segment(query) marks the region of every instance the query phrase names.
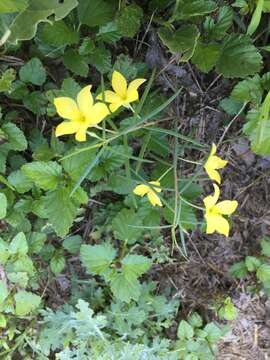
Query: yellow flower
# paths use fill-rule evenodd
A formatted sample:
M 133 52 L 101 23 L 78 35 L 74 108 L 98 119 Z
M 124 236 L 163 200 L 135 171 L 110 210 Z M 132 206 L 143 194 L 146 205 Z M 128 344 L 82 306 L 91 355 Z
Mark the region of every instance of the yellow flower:
M 205 169 L 207 173 L 210 178 L 211 179 L 215 181 L 219 184 L 220 184 L 221 180 L 220 176 L 217 170 L 215 169 L 220 169 L 225 167 L 228 161 L 224 160 L 223 160 L 219 157 L 215 155 L 217 149 L 215 144 L 213 142 L 210 154 L 204 166 Z
M 86 141 L 86 132 L 89 127 L 95 126 L 99 123 L 108 115 L 109 115 L 109 111 L 106 105 L 100 102 L 94 104 L 93 98 L 91 92 L 91 85 L 87 85 L 77 94 L 77 102 L 71 98 L 67 97 L 59 97 L 54 99 L 54 104 L 56 108 L 58 115 L 63 118 L 69 120 L 61 123 L 56 127 L 56 137 L 69 134 L 76 134 L 74 138 L 78 141 Z
M 159 197 L 156 193 L 160 193 L 161 192 L 160 183 L 159 181 L 152 181 L 148 183 L 154 186 L 150 187 L 149 185 L 141 184 L 135 187 L 133 191 L 135 194 L 141 196 L 141 197 L 147 194 L 148 199 L 153 206 L 157 205 L 159 206 L 163 206 Z
M 214 183 L 214 195 L 210 195 L 205 197 L 203 201 L 206 209 L 205 217 L 207 225 L 206 233 L 211 234 L 215 232 L 215 231 L 226 236 L 230 235 L 229 234 L 229 223 L 227 219 L 222 216 L 225 215 L 231 215 L 236 209 L 239 203 L 235 200 L 232 201 L 228 200 L 222 201 L 218 203 L 217 202 L 219 198 L 220 194 L 220 190 L 218 186 Z
M 138 89 L 140 85 L 142 85 L 147 79 L 134 79 L 128 86 L 126 80 L 124 76 L 120 73 L 118 71 L 114 71 L 112 75 L 112 87 L 114 91 L 110 90 L 104 91 L 104 101 L 110 103 L 109 107 L 111 112 L 115 112 L 120 106 L 129 107 L 129 104 L 139 99 Z M 97 96 L 97 100 L 103 100 L 103 95 L 102 93 Z

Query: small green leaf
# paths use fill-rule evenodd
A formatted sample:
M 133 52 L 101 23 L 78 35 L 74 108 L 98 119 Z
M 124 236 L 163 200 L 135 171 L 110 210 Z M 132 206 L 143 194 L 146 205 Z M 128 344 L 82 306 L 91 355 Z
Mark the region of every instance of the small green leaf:
M 27 7 L 28 3 L 28 0 L 2 0 L 0 6 L 0 13 L 9 13 L 18 12 L 23 10 Z
M 109 50 L 103 47 L 99 46 L 100 47 L 95 48 L 93 52 L 90 54 L 89 55 L 89 61 L 92 66 L 96 67 L 97 70 L 103 74 L 110 71 L 111 69 L 111 54 Z
M 11 185 L 15 188 L 17 192 L 22 194 L 27 192 L 33 187 L 33 183 L 31 179 L 25 175 L 24 174 L 21 170 L 18 170 L 13 172 L 8 176 L 8 180 Z
M 257 258 L 253 256 L 247 256 L 245 259 L 245 263 L 246 267 L 249 272 L 256 271 L 256 270 L 261 264 L 261 263 L 260 259 Z
M 26 272 L 12 272 L 7 274 L 8 280 L 14 284 L 22 288 L 25 288 L 27 286 L 29 279 L 29 278 Z
M 77 75 L 79 75 L 85 77 L 87 76 L 89 70 L 88 65 L 84 57 L 80 55 L 77 51 L 73 49 L 70 49 L 65 52 L 63 60 L 65 66 L 70 70 Z
M 204 330 L 207 334 L 207 340 L 211 343 L 215 343 L 220 340 L 223 335 L 223 333 L 219 327 L 213 323 L 208 323 L 204 328 Z
M 7 209 L 7 199 L 5 194 L 1 193 L 0 194 L 0 220 L 5 218 L 6 217 Z
M 190 339 L 194 336 L 194 332 L 193 328 L 187 321 L 183 320 L 179 324 L 177 332 L 177 337 L 180 339 Z
M 22 291 L 20 291 L 16 293 L 14 297 L 16 305 L 16 315 L 21 316 L 23 316 L 27 315 L 38 308 L 40 304 L 41 300 L 41 297 L 30 292 Z
M 223 38 L 226 34 L 227 31 L 231 26 L 233 22 L 233 18 L 234 14 L 232 8 L 229 6 L 222 6 L 221 8 L 220 6 L 218 17 L 216 21 L 215 21 L 213 17 L 209 16 L 205 18 L 204 25 L 204 29 L 207 33 L 207 39 L 215 40 L 219 40 Z
M 0 280 L 0 305 L 3 304 L 3 303 L 7 297 L 9 292 L 5 281 L 4 280 Z
M 256 273 L 257 278 L 262 282 L 269 282 L 270 280 L 270 265 L 266 264 L 262 264 L 258 269 Z
M 12 89 L 12 84 L 13 82 L 16 78 L 16 73 L 14 69 L 7 69 L 2 75 L 0 79 L 0 92 L 8 92 L 10 93 Z
M 263 255 L 270 257 L 270 238 L 268 237 L 264 237 L 266 238 L 263 238 L 260 245 L 261 245 L 262 251 L 261 251 Z
M 45 190 L 55 189 L 61 180 L 62 171 L 62 167 L 58 163 L 50 161 L 46 162 L 37 161 L 23 165 L 21 169 L 24 175 L 31 179 L 36 185 Z
M 133 300 L 137 301 L 140 295 L 141 290 L 141 286 L 138 280 L 134 277 L 130 278 L 125 276 L 126 275 L 122 273 L 118 273 L 113 276 L 111 280 L 111 289 L 115 297 L 121 301 L 128 303 L 133 299 Z
M 13 238 L 9 246 L 9 250 L 10 254 L 25 255 L 27 254 L 28 250 L 28 244 L 24 233 L 20 232 Z
M 95 245 L 94 246 L 88 245 L 82 245 L 81 248 L 80 255 L 82 263 L 86 268 L 89 273 L 98 274 L 102 274 L 106 272 L 109 268 L 116 255 L 116 251 L 111 244 L 107 244 Z
M 54 274 L 58 274 L 62 272 L 65 267 L 66 263 L 65 257 L 62 255 L 57 254 L 55 255 L 54 255 L 50 262 L 50 266 L 52 271 Z
M 245 80 L 238 82 L 233 89 L 233 90 L 230 96 L 235 100 L 240 101 L 243 103 L 246 102 L 251 102 L 256 105 L 260 105 L 262 100 L 263 90 L 261 84 L 261 80 L 260 76 L 256 74 L 254 77 L 245 79 Z
M 23 151 L 27 148 L 27 141 L 25 137 L 23 132 L 14 124 L 10 122 L 2 125 L 2 129 L 6 135 L 7 139 L 10 144 L 12 148 L 12 150 Z
M 121 9 L 116 18 L 116 22 L 117 28 L 122 35 L 126 37 L 134 37 L 138 31 L 140 27 L 141 21 L 143 17 L 143 10 L 139 6 L 135 4 L 131 4 L 131 5 L 123 7 Z
M 25 82 L 26 83 L 31 83 L 39 86 L 43 85 L 46 80 L 46 72 L 41 62 L 38 58 L 32 58 L 32 59 L 28 61 L 25 65 L 20 68 L 19 74 L 21 81 Z
M 239 278 L 243 278 L 247 273 L 247 269 L 244 261 L 233 264 L 230 268 L 229 271 L 229 273 L 234 277 Z
M 66 23 L 62 20 L 60 21 L 55 22 L 52 24 L 45 24 L 42 28 L 39 34 L 39 39 L 40 37 L 41 41 L 52 46 L 57 47 L 58 47 L 75 44 L 79 41 L 79 37 L 78 33 L 66 25 Z
M 201 317 L 198 313 L 194 312 L 196 313 L 193 313 L 192 315 L 188 317 L 188 323 L 194 328 L 199 328 L 203 325 L 203 321 Z
M 69 252 L 69 253 L 74 254 L 78 253 L 79 252 L 82 240 L 81 236 L 79 235 L 73 235 L 75 236 L 71 236 L 65 239 L 63 243 L 63 248 Z
M 229 297 L 224 301 L 224 305 L 219 309 L 218 314 L 220 318 L 230 321 L 236 319 L 238 313 L 236 308 L 232 302 L 230 297 Z
M 189 18 L 190 17 L 195 17 L 210 13 L 214 11 L 217 7 L 217 5 L 214 1 L 210 0 L 188 0 L 190 1 L 183 0 L 179 0 L 177 3 L 177 7 L 173 16 L 175 20 L 185 20 Z
M 116 9 L 116 5 L 113 1 L 109 0 L 79 0 L 78 12 L 79 18 L 80 23 L 87 25 L 91 27 L 100 26 L 104 25 L 112 20 L 113 20 L 114 14 Z
M 220 51 L 220 45 L 218 44 L 210 44 L 212 43 L 205 44 L 200 41 L 199 41 L 197 45 L 193 56 L 192 57 L 192 62 L 197 66 L 199 70 L 206 73 L 210 71 L 216 64 L 219 57 Z
M 114 232 L 115 237 L 120 240 L 125 241 L 131 244 L 135 243 L 141 236 L 143 229 L 139 228 L 136 228 L 136 226 L 142 226 L 142 220 L 133 210 L 129 209 L 122 209 L 113 220 L 112 223 L 112 228 Z

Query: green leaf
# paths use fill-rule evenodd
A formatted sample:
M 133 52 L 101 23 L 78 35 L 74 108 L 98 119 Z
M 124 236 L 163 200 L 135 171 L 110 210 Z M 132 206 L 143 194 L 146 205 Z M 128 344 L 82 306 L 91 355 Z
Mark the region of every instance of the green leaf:
M 185 20 L 189 18 L 190 17 L 195 17 L 207 14 L 212 12 L 217 9 L 217 5 L 214 1 L 210 0 L 191 0 L 187 1 L 185 0 L 181 0 L 177 2 L 178 5 L 173 16 L 175 20 Z
M 252 18 L 247 30 L 247 34 L 250 35 L 252 35 L 257 29 L 259 25 L 261 18 L 265 1 L 266 0 L 258 0 L 257 3 L 256 8 L 252 16 Z
M 134 4 L 127 6 L 121 8 L 120 12 L 117 14 L 116 21 L 117 28 L 122 35 L 126 37 L 134 37 L 138 31 L 140 27 L 141 21 L 143 17 L 143 10 L 138 5 Z
M 96 153 L 95 151 L 88 151 L 87 154 L 83 153 L 78 153 L 78 154 L 71 157 L 69 157 L 63 160 L 62 163 L 64 169 L 74 181 L 77 181 L 85 172 L 89 164 L 95 159 Z M 80 146 L 74 148 L 65 154 L 68 155 L 74 152 L 74 150 L 78 150 L 82 148 L 84 148 Z
M 215 343 L 220 340 L 223 335 L 223 333 L 219 327 L 213 323 L 208 323 L 204 328 L 204 330 L 207 334 L 207 340 L 211 343 Z
M 245 259 L 245 263 L 246 267 L 249 272 L 256 271 L 259 267 L 261 264 L 261 263 L 260 259 L 257 258 L 253 256 L 247 256 Z
M 260 76 L 256 74 L 254 77 L 245 79 L 246 80 L 241 81 L 234 87 L 232 92 L 230 96 L 235 100 L 240 101 L 243 103 L 246 102 L 251 102 L 256 105 L 260 105 L 262 100 L 263 90 L 261 84 L 261 80 Z
M 181 320 L 180 323 L 178 327 L 177 333 L 177 337 L 180 339 L 191 339 L 193 337 L 194 333 L 193 327 L 186 321 L 185 320 Z
M 63 243 L 63 248 L 69 252 L 69 253 L 74 254 L 78 253 L 79 252 L 82 240 L 81 236 L 79 235 L 73 235 L 75 236 L 71 236 L 65 239 Z
M 137 301 L 140 295 L 141 288 L 140 284 L 138 280 L 132 276 L 132 278 L 126 277 L 124 273 L 118 273 L 113 276 L 111 280 L 111 289 L 115 297 L 121 301 L 128 303 L 133 299 L 133 300 Z
M 56 21 L 63 19 L 69 12 L 77 6 L 78 2 L 77 0 L 67 0 L 63 1 L 53 0 L 38 0 L 38 2 L 35 0 L 29 0 L 29 4 L 27 8 L 19 14 L 14 20 L 10 28 L 11 34 L 8 40 L 13 43 L 17 43 L 18 40 L 28 40 L 32 39 L 36 35 L 37 27 L 40 22 L 48 22 L 48 17 L 54 14 Z
M 203 323 L 203 321 L 201 317 L 198 313 L 194 312 L 196 313 L 194 313 L 190 316 L 188 318 L 188 323 L 194 328 L 198 328 L 202 327 Z
M 231 26 L 233 22 L 233 16 L 234 14 L 232 8 L 229 6 L 224 6 L 219 9 L 218 19 L 217 17 L 216 23 L 213 18 L 209 16 L 205 18 L 204 25 L 204 29 L 207 33 L 207 39 L 216 40 L 220 40 L 225 36 L 227 31 Z
M 142 226 L 142 219 L 133 211 L 135 210 L 127 209 L 122 209 L 113 220 L 112 223 L 112 228 L 114 232 L 115 237 L 120 240 L 125 241 L 131 244 L 135 243 L 140 238 L 143 231 L 143 229 L 135 227 L 138 226 Z
M 262 264 L 257 270 L 256 275 L 258 279 L 262 282 L 269 282 L 270 280 L 270 265 L 266 264 Z
M 29 94 L 26 95 L 23 99 L 23 103 L 26 108 L 35 114 L 39 116 L 41 115 L 45 115 L 47 110 L 46 105 L 47 107 L 47 99 L 43 92 L 38 91 L 34 91 Z
M 90 26 L 90 27 L 101 26 L 113 20 L 114 15 L 116 8 L 116 4 L 113 0 L 108 1 L 102 0 L 79 0 L 78 12 L 79 18 L 80 23 Z
M 192 55 L 192 60 L 193 64 L 197 66 L 201 71 L 206 73 L 210 71 L 216 64 L 219 57 L 220 51 L 220 45 L 218 44 L 205 44 L 200 41 L 199 41 L 197 45 L 193 57 Z
M 182 53 L 181 61 L 187 61 L 193 56 L 200 34 L 198 28 L 194 25 L 184 25 L 172 33 L 168 28 L 163 28 L 159 29 L 158 34 L 162 41 L 169 49 L 173 53 Z
M 76 216 L 77 210 L 77 205 L 70 196 L 70 189 L 62 187 L 48 193 L 45 198 L 44 201 L 45 210 L 48 218 L 58 236 L 63 237 L 67 234 Z
M 54 255 L 50 262 L 50 266 L 52 271 L 54 274 L 58 274 L 62 272 L 65 267 L 66 263 L 65 257 L 62 255 L 57 254 L 55 255 Z
M 33 183 L 26 175 L 25 176 L 21 170 L 18 170 L 13 172 L 8 176 L 8 180 L 11 185 L 15 188 L 17 192 L 22 194 L 27 192 L 33 187 Z
M 3 304 L 3 303 L 7 297 L 9 292 L 5 281 L 4 280 L 0 280 L 0 305 Z
M 6 217 L 7 209 L 7 199 L 5 194 L 1 193 L 0 194 L 0 220 L 5 218 Z
M 65 52 L 63 60 L 65 66 L 70 70 L 77 75 L 85 77 L 87 76 L 89 70 L 88 65 L 84 57 L 80 55 L 77 50 L 71 49 L 70 49 Z
M 20 291 L 15 294 L 14 298 L 16 305 L 15 312 L 16 310 L 16 315 L 20 316 L 24 316 L 27 315 L 38 308 L 40 304 L 41 300 L 41 297 L 30 292 L 22 291 Z
M 29 278 L 26 272 L 12 272 L 7 274 L 8 280 L 13 283 L 22 288 L 25 288 L 27 286 L 29 279 Z
M 270 238 L 268 237 L 264 237 L 266 238 L 263 238 L 260 245 L 261 245 L 262 251 L 261 251 L 263 255 L 270 257 Z
M 86 268 L 89 273 L 97 274 L 99 275 L 105 273 L 109 268 L 116 255 L 116 251 L 111 244 L 105 243 L 105 244 L 90 246 L 92 245 L 82 245 L 81 247 L 80 256 L 82 263 Z
M 26 238 L 24 233 L 20 232 L 13 238 L 9 246 L 9 250 L 10 254 L 25 255 L 27 254 L 28 250 L 28 246 Z
M 35 232 L 31 232 L 28 236 L 27 241 L 28 239 L 29 248 L 29 252 L 32 254 L 39 254 L 41 251 L 47 239 L 47 237 L 45 233 Z
M 27 141 L 24 135 L 24 134 L 15 124 L 11 123 L 5 123 L 1 127 L 5 134 L 9 143 L 10 143 L 12 150 L 23 151 L 27 148 Z
M 232 34 L 226 36 L 224 40 L 219 59 L 216 68 L 217 72 L 228 78 L 238 77 L 243 78 L 247 76 L 252 75 L 260 71 L 262 63 L 262 57 L 256 48 L 252 43 L 251 39 L 247 35 Z
M 148 258 L 144 256 L 138 255 L 127 255 L 121 262 L 122 266 L 122 270 L 126 277 L 130 278 L 135 277 L 137 278 L 147 271 L 148 271 L 151 266 L 151 260 Z
M 229 269 L 229 273 L 234 277 L 239 278 L 244 278 L 247 273 L 247 269 L 244 261 L 242 261 L 237 263 L 236 263 L 232 265 Z
M 103 47 L 99 46 L 100 47 L 95 48 L 93 52 L 89 55 L 89 61 L 92 66 L 96 67 L 97 70 L 103 74 L 110 71 L 112 66 L 111 63 L 111 54 L 109 50 Z
M 83 56 L 86 56 L 93 53 L 95 48 L 95 44 L 93 40 L 90 38 L 84 38 L 82 43 L 79 48 L 79 54 Z
M 11 68 L 12 69 L 8 69 L 1 75 L 0 82 L 0 92 L 11 92 L 12 88 L 12 84 L 13 82 L 16 78 L 16 74 L 15 70 Z
M 18 12 L 23 10 L 27 7 L 28 3 L 28 0 L 2 0 L 0 6 L 0 13 L 9 13 Z
M 119 40 L 121 37 L 122 36 L 118 30 L 115 20 L 114 22 L 110 22 L 105 25 L 100 27 L 97 35 L 97 39 L 108 43 L 113 43 Z M 89 54 L 92 53 L 93 53 L 94 49 L 93 45 L 91 46 L 90 44 L 90 50 Z
M 52 161 L 46 162 L 37 161 L 23 165 L 21 169 L 24 175 L 31 179 L 36 185 L 45 190 L 55 189 L 61 180 L 62 171 L 62 167 L 57 163 Z
M 219 310 L 218 313 L 219 317 L 226 320 L 231 321 L 235 319 L 236 319 L 238 313 L 236 308 L 232 302 L 230 297 L 229 297 L 225 299 L 224 304 Z
M 179 213 L 178 217 L 179 221 L 178 222 L 180 226 L 184 229 L 188 230 L 191 229 L 195 229 L 197 225 L 197 220 L 196 215 L 193 208 L 187 204 L 182 201 L 179 207 Z M 174 214 L 170 209 L 166 207 L 163 212 L 165 220 L 170 224 L 172 224 L 174 220 Z M 172 200 L 170 203 L 173 207 L 174 204 Z
M 43 85 L 46 80 L 46 72 L 41 62 L 38 58 L 32 58 L 32 59 L 28 61 L 25 65 L 20 68 L 19 74 L 21 81 L 25 82 L 26 83 L 31 83 L 39 86 Z
M 79 41 L 79 37 L 78 33 L 66 25 L 66 23 L 62 20 L 60 21 L 55 22 L 52 24 L 46 24 L 44 25 L 39 33 L 39 37 L 41 41 L 52 46 L 57 47 L 58 47 L 75 44 Z

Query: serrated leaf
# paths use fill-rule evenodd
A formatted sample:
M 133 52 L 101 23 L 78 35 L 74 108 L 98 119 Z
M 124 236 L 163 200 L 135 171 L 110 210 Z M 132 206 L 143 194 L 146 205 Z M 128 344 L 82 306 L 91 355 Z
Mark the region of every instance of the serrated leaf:
M 3 303 L 7 297 L 9 292 L 5 281 L 4 280 L 0 280 L 0 305 L 3 304 Z
M 13 172 L 8 176 L 8 180 L 11 185 L 16 189 L 16 191 L 22 194 L 27 192 L 33 187 L 33 183 L 31 179 L 25 175 L 23 173 L 21 170 L 18 170 Z
M 6 217 L 7 209 L 7 199 L 5 194 L 4 193 L 0 193 L 0 220 L 4 219 Z
M 235 100 L 240 101 L 243 103 L 246 102 L 251 102 L 256 105 L 260 105 L 262 100 L 263 90 L 261 84 L 261 80 L 260 76 L 256 74 L 254 77 L 246 79 L 242 81 L 241 81 L 234 87 L 232 92 L 230 96 Z
M 219 9 L 219 12 L 218 17 L 216 21 L 211 17 L 210 16 L 206 17 L 205 21 L 204 22 L 204 29 L 207 33 L 207 39 L 212 39 L 219 40 L 223 38 L 226 34 L 227 31 L 231 26 L 233 22 L 233 18 L 234 14 L 232 8 L 229 6 L 224 6 Z
M 177 2 L 177 7 L 173 16 L 175 20 L 185 20 L 189 18 L 190 17 L 195 17 L 207 14 L 212 12 L 217 8 L 217 4 L 214 1 L 210 0 L 191 0 L 187 1 L 185 0 L 181 0 Z
M 97 70 L 103 74 L 110 71 L 111 69 L 111 54 L 109 50 L 103 47 L 99 46 L 100 47 L 95 48 L 93 52 L 90 54 L 89 55 L 89 61 L 92 66 L 96 67 Z
M 26 149 L 27 147 L 27 141 L 22 130 L 19 129 L 15 124 L 11 123 L 5 123 L 1 127 L 5 134 L 9 143 L 10 143 L 12 150 L 22 151 Z
M 25 288 L 27 286 L 29 279 L 29 278 L 26 272 L 10 272 L 12 273 L 7 273 L 8 280 L 13 283 L 22 288 Z
M 75 44 L 79 41 L 79 37 L 78 33 L 66 25 L 66 23 L 62 20 L 60 21 L 55 22 L 52 24 L 45 24 L 42 28 L 38 35 L 41 41 L 52 46 L 57 47 L 58 47 Z
M 122 270 L 125 275 L 126 276 L 130 278 L 135 277 L 137 278 L 147 271 L 148 271 L 151 266 L 151 260 L 148 258 L 144 256 L 138 255 L 127 255 L 121 262 L 122 266 Z
M 158 34 L 162 41 L 169 49 L 173 53 L 181 53 L 182 55 L 181 61 L 187 61 L 193 56 L 200 34 L 198 28 L 194 25 L 184 25 L 173 32 L 168 29 L 164 27 L 164 28 L 159 29 Z
M 257 270 L 256 275 L 258 279 L 262 282 L 269 282 L 270 280 L 270 265 L 266 264 L 262 264 Z
M 256 271 L 256 270 L 261 264 L 261 263 L 260 259 L 253 256 L 247 256 L 245 259 L 245 264 L 248 271 L 253 272 L 251 271 Z
M 21 169 L 24 175 L 31 179 L 34 183 L 42 189 L 47 190 L 55 189 L 61 180 L 62 171 L 62 167 L 58 163 L 50 161 L 46 162 L 37 161 L 23 165 Z
M 78 12 L 79 18 L 80 23 L 87 25 L 91 27 L 100 26 L 104 25 L 113 19 L 116 8 L 114 1 L 100 0 L 79 0 Z
M 70 70 L 77 75 L 85 77 L 87 76 L 89 70 L 88 65 L 84 57 L 80 55 L 77 51 L 73 49 L 70 49 L 66 51 L 65 52 L 63 60 L 65 66 Z
M 27 315 L 38 308 L 40 304 L 41 301 L 41 297 L 30 292 L 22 291 L 20 291 L 15 294 L 14 298 L 16 306 L 15 311 L 16 311 L 16 315 L 20 316 L 24 316 Z
M 52 225 L 54 229 L 58 236 L 63 237 L 67 234 L 76 216 L 77 210 L 77 205 L 70 196 L 70 189 L 62 187 L 55 190 L 51 191 L 45 196 L 44 201 L 44 205 L 47 216 L 49 221 Z
M 186 321 L 184 320 L 182 320 L 179 325 L 178 328 L 177 333 L 177 337 L 180 339 L 191 339 L 193 337 L 194 333 L 193 327 Z
M 82 240 L 81 236 L 79 235 L 73 235 L 75 236 L 71 236 L 65 239 L 63 243 L 63 248 L 68 251 L 68 252 L 72 254 L 77 254 L 75 253 L 79 252 Z
M 108 43 L 113 43 L 119 40 L 121 37 L 122 36 L 118 30 L 115 20 L 114 22 L 110 22 L 105 25 L 100 27 L 97 35 L 97 39 Z M 91 51 L 87 54 L 93 53 L 94 50 L 93 41 L 92 44 L 88 42 L 88 51 Z
M 220 45 L 218 44 L 210 44 L 212 43 L 205 44 L 200 41 L 199 41 L 197 45 L 193 57 L 192 55 L 192 60 L 193 64 L 197 66 L 201 71 L 206 73 L 210 71 L 216 64 L 219 57 L 220 51 Z
M 28 3 L 28 0 L 2 0 L 0 6 L 0 13 L 9 13 L 18 12 L 23 10 L 27 7 Z
M 56 21 L 62 19 L 73 9 L 77 6 L 78 2 L 77 0 L 67 0 L 63 1 L 53 0 L 39 0 L 38 2 L 35 0 L 29 0 L 29 6 L 17 16 L 10 27 L 11 34 L 8 40 L 13 43 L 17 43 L 18 40 L 28 40 L 32 39 L 36 35 L 37 27 L 40 22 L 48 22 L 48 17 L 54 14 Z
M 62 255 L 57 254 L 53 256 L 50 262 L 50 267 L 52 271 L 54 274 L 58 274 L 62 272 L 65 267 L 66 263 L 65 257 Z
M 138 280 L 137 279 L 132 277 L 131 279 L 125 276 L 125 274 L 121 273 L 120 274 L 116 274 L 112 279 L 110 285 L 111 283 L 111 289 L 115 297 L 121 301 L 128 303 L 133 299 L 133 300 L 137 301 L 140 295 L 141 286 Z
M 244 35 L 235 34 L 231 34 L 226 36 L 224 40 L 219 59 L 217 63 L 216 68 L 217 72 L 228 78 L 238 77 L 243 78 L 247 76 L 252 75 L 260 71 L 262 63 L 262 57 L 255 46 L 253 45 L 251 40 L 248 36 Z
M 121 8 L 120 12 L 117 14 L 116 21 L 117 28 L 122 35 L 128 37 L 129 37 L 133 38 L 138 31 L 140 27 L 141 21 L 143 17 L 143 11 L 139 6 L 135 4 L 130 4 L 132 5 L 126 6 Z
M 16 254 L 19 255 L 26 255 L 28 251 L 28 246 L 26 238 L 24 233 L 20 232 L 13 238 L 9 246 L 9 252 L 14 255 Z
M 8 69 L 1 75 L 0 82 L 0 92 L 11 92 L 12 88 L 12 84 L 13 82 L 16 78 L 16 73 L 14 69 Z
M 38 58 L 32 58 L 32 59 L 28 61 L 25 65 L 22 66 L 19 72 L 20 80 L 26 83 L 31 83 L 39 86 L 43 85 L 46 80 L 46 72 L 41 62 Z
M 142 225 L 142 220 L 133 210 L 129 209 L 122 209 L 116 216 L 113 220 L 112 223 L 112 228 L 114 232 L 115 237 L 120 240 L 125 241 L 126 241 L 130 244 L 132 244 L 136 242 L 141 236 L 143 230 L 140 228 L 136 228 L 136 226 L 143 226 Z
M 82 263 L 86 268 L 89 273 L 98 274 L 102 274 L 106 272 L 109 268 L 116 255 L 116 251 L 111 244 L 105 243 L 107 244 L 95 245 L 94 246 L 88 245 L 82 245 L 81 247 L 80 256 Z
M 46 109 L 47 103 L 47 99 L 45 95 L 40 91 L 34 91 L 29 94 L 26 95 L 23 99 L 23 103 L 26 108 L 35 114 L 39 116 L 41 115 L 45 115 L 46 113 L 47 107 Z

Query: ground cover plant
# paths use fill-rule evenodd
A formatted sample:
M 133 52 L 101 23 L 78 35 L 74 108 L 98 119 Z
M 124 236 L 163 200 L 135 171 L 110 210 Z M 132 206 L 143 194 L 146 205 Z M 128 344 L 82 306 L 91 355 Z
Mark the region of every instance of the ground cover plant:
M 262 319 L 259 331 L 255 320 L 245 320 L 245 303 L 255 300 L 266 313 L 270 279 L 269 255 L 268 182 L 270 143 L 269 1 L 169 0 L 134 1 L 114 0 L 2 0 L 0 6 L 0 332 L 0 359 L 13 359 L 174 360 L 235 359 L 249 359 L 270 354 L 270 338 L 266 331 L 267 322 Z M 245 332 L 258 334 L 255 346 L 248 336 L 240 342 L 237 331 L 239 323 L 246 324 Z

